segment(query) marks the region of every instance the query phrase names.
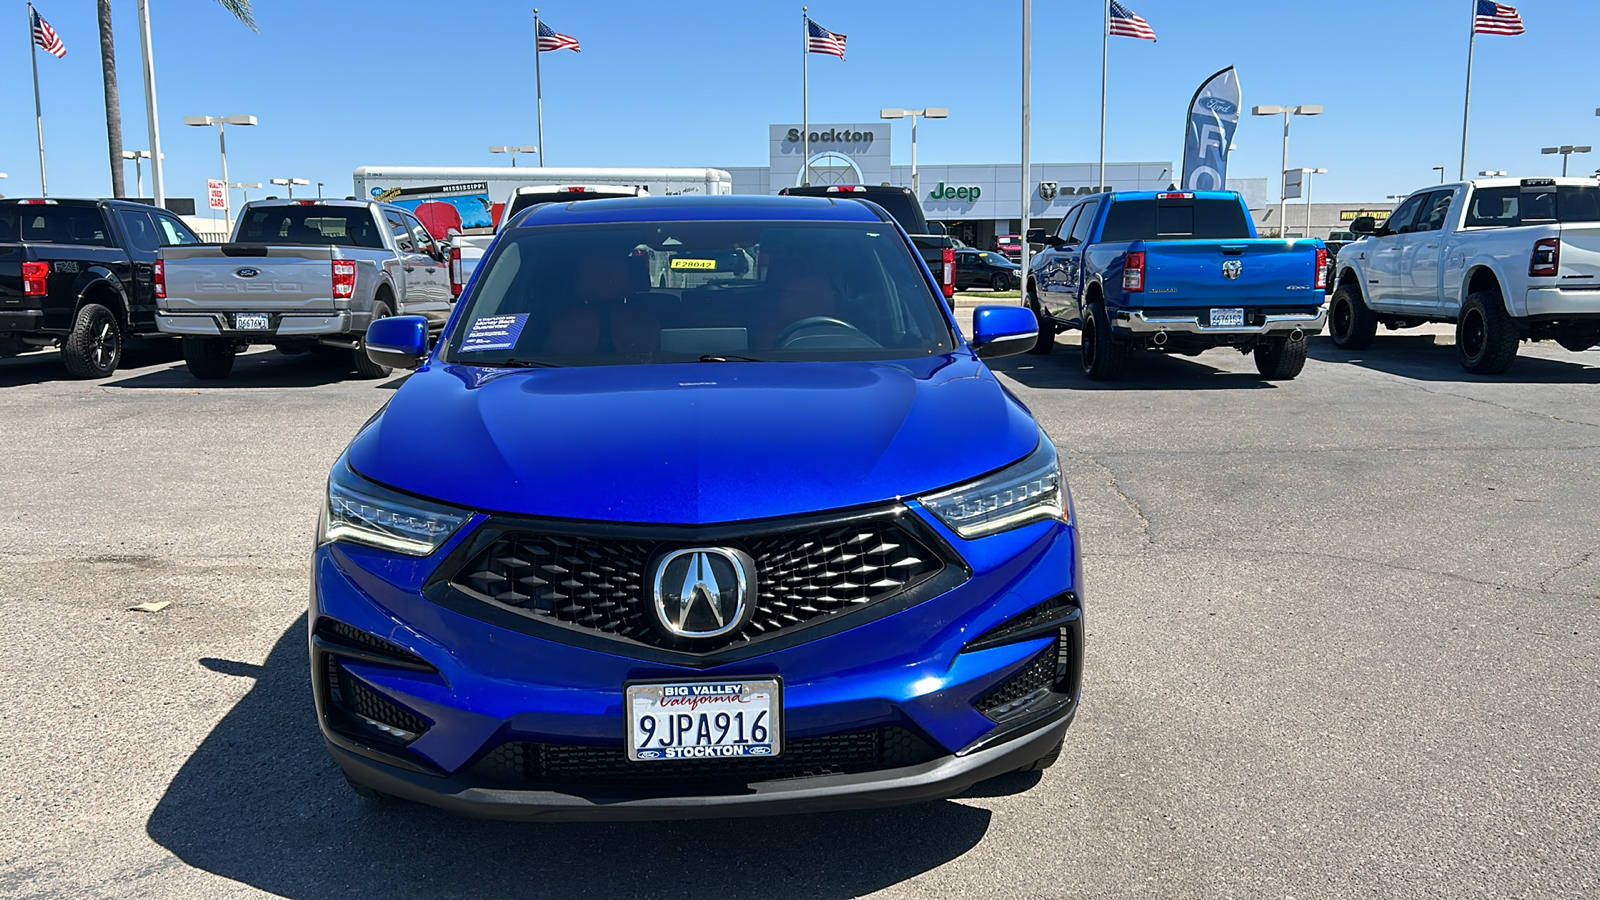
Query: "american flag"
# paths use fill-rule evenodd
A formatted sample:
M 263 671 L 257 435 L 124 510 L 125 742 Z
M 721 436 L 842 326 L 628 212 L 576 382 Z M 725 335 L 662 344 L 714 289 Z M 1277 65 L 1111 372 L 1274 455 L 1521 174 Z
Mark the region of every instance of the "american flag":
M 64 43 L 54 29 L 30 6 L 32 25 L 33 40 L 42 49 L 58 58 L 63 58 L 67 52 Z
M 1112 1 L 1109 5 L 1109 34 L 1149 40 L 1155 43 L 1157 39 L 1154 31 L 1146 20 L 1119 2 Z
M 576 52 L 582 52 L 579 42 L 575 37 L 555 32 L 542 21 L 538 23 L 537 48 L 539 52 L 570 49 Z
M 1526 32 L 1516 8 L 1488 0 L 1478 0 L 1474 22 L 1473 34 L 1519 35 Z
M 846 35 L 832 32 L 822 27 L 807 17 L 808 43 L 807 48 L 809 52 L 833 55 L 844 61 L 845 55 Z

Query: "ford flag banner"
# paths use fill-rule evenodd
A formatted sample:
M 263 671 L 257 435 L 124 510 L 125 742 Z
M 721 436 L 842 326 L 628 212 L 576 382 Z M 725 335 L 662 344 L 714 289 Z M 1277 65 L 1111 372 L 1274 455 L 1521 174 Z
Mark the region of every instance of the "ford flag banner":
M 1184 153 L 1182 186 L 1184 190 L 1224 190 L 1226 183 L 1227 154 L 1239 119 L 1242 100 L 1240 86 L 1234 67 L 1230 66 L 1210 77 L 1195 93 L 1189 112 Z

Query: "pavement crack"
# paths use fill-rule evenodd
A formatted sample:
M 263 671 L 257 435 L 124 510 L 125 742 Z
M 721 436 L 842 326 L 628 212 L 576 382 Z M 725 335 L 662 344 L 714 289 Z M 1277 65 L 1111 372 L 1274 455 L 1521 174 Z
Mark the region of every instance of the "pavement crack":
M 1591 550 L 1581 555 L 1578 559 L 1570 564 L 1559 567 L 1539 582 L 1538 589 L 1540 593 L 1555 593 L 1547 589 L 1548 585 L 1559 577 L 1584 566 L 1592 560 L 1600 550 Z
M 1122 488 L 1115 470 L 1109 465 L 1093 455 L 1088 455 L 1088 460 L 1106 472 L 1107 484 L 1115 495 L 1121 499 L 1140 526 L 1142 537 L 1146 544 L 1153 544 L 1154 540 L 1151 528 L 1151 522 L 1144 512 L 1140 504 Z
M 1600 423 L 1587 422 L 1569 419 L 1555 415 L 1507 405 L 1481 398 L 1449 391 L 1432 389 L 1423 384 L 1411 382 L 1411 385 L 1417 389 L 1430 394 L 1451 397 L 1490 406 L 1508 412 L 1533 416 L 1563 423 L 1592 428 L 1600 428 Z

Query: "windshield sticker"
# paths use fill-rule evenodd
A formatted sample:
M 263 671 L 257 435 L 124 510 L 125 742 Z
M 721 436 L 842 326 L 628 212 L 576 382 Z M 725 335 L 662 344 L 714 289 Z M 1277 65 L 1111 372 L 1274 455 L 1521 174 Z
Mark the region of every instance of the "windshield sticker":
M 697 259 L 673 258 L 670 263 L 670 269 L 711 270 L 715 270 L 717 266 L 715 259 Z
M 528 318 L 528 313 L 479 317 L 473 321 L 460 347 L 463 352 L 510 349 L 514 348 Z

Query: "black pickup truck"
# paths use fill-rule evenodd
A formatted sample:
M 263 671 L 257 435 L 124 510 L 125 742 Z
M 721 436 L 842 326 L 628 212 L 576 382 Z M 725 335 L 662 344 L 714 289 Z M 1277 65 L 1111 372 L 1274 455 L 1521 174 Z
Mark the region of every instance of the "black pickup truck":
M 76 378 L 99 378 L 111 375 L 120 363 L 125 340 L 130 336 L 155 335 L 156 288 L 155 265 L 160 247 L 202 242 L 175 214 L 143 204 L 116 200 L 0 199 L 0 358 L 38 347 L 60 346 L 64 367 Z
M 947 300 L 955 293 L 955 244 L 941 225 L 930 224 L 914 194 L 908 188 L 885 185 L 812 185 L 801 187 L 791 187 L 780 190 L 780 195 L 862 199 L 877 203 L 906 231 L 941 287 Z

